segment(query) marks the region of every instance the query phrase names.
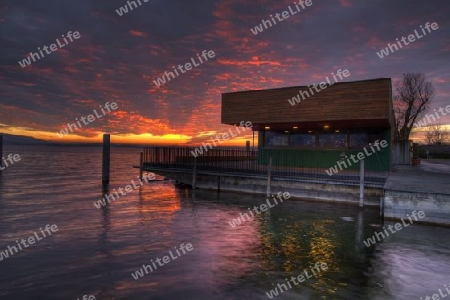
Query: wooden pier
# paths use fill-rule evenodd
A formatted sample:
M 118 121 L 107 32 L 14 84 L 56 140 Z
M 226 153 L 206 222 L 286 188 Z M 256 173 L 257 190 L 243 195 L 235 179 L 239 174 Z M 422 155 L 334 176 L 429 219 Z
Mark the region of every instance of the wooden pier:
M 383 188 L 388 173 L 384 171 L 377 172 L 360 169 L 343 170 L 332 176 L 327 175 L 324 168 L 304 166 L 299 166 L 288 160 L 282 160 L 273 156 L 267 151 L 260 153 L 256 150 L 245 148 L 216 148 L 210 149 L 195 157 L 195 147 L 147 147 L 143 149 L 141 163 L 137 168 L 143 171 L 150 171 L 196 188 L 201 188 L 221 190 L 229 190 L 269 194 L 280 191 L 288 191 L 294 196 L 324 200 L 354 202 L 360 206 L 367 205 L 380 205 L 380 199 L 383 195 Z

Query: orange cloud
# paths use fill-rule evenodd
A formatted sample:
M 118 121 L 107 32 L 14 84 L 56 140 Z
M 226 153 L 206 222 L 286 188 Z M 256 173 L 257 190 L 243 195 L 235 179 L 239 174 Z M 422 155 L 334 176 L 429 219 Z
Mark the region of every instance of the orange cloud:
M 130 33 L 133 36 L 139 37 L 143 37 L 146 36 L 146 33 L 141 31 L 135 30 L 130 30 L 129 34 Z

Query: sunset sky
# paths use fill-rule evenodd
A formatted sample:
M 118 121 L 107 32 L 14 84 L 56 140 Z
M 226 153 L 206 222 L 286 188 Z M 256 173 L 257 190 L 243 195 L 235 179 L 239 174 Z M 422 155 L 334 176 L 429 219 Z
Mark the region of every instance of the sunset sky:
M 252 89 L 264 89 L 318 83 L 338 69 L 348 69 L 351 74 L 348 81 L 387 77 L 397 81 L 404 72 L 424 72 L 433 82 L 436 92 L 432 107 L 436 109 L 450 105 L 450 2 L 439 0 L 362 1 L 350 0 L 312 0 L 312 5 L 256 35 L 250 30 L 272 15 L 288 10 L 294 1 L 240 0 L 139 0 L 143 4 L 121 16 L 115 11 L 128 3 L 123 0 L 81 0 L 73 1 L 39 0 L 3 0 L 0 6 L 0 54 L 1 73 L 0 132 L 21 135 L 59 142 L 99 142 L 103 132 L 113 133 L 113 142 L 165 144 L 196 144 L 219 132 L 224 132 L 230 126 L 220 124 L 221 93 Z M 69 123 L 88 115 L 109 101 L 118 103 L 118 109 L 87 125 L 73 134 L 59 138 L 57 133 Z M 153 81 L 179 64 L 185 65 L 204 50 L 214 50 L 215 56 L 158 88 Z M 439 28 L 382 59 L 375 53 L 400 38 L 411 34 L 427 23 L 437 22 Z M 79 31 L 81 37 L 50 53 L 23 68 L 17 63 L 44 46 L 49 46 L 69 32 Z M 248 136 L 242 135 L 228 144 L 244 145 L 251 135 L 250 131 Z M 439 121 L 450 125 L 450 114 Z

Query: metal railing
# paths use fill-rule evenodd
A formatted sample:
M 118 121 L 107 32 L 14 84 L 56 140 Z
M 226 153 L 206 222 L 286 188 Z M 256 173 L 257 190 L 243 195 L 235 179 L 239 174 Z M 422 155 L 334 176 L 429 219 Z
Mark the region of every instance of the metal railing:
M 143 151 L 142 166 L 151 169 L 170 169 L 185 170 L 188 172 L 192 172 L 195 162 L 197 173 L 239 175 L 247 177 L 257 177 L 266 178 L 269 170 L 269 160 L 272 155 L 273 161 L 271 168 L 271 175 L 274 180 L 278 179 L 298 181 L 308 181 L 330 183 L 331 181 L 359 185 L 360 179 L 360 173 L 359 164 L 356 164 L 351 168 L 341 170 L 331 176 L 326 173 L 327 168 L 314 166 L 321 158 L 317 152 L 308 157 L 308 154 L 302 154 L 301 160 L 291 156 L 285 156 L 281 155 L 275 150 L 258 151 L 258 149 L 244 148 L 219 147 L 208 149 L 202 148 L 202 153 L 196 152 L 196 147 L 145 147 Z M 388 171 L 379 171 L 365 170 L 365 179 L 366 185 L 379 187 L 383 185 L 388 175 Z

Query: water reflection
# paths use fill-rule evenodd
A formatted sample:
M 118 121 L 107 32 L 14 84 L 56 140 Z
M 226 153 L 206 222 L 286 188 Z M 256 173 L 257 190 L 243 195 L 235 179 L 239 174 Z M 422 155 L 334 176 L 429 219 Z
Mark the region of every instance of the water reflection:
M 100 243 L 106 244 L 107 240 L 108 233 L 110 229 L 110 204 L 103 206 L 99 209 L 101 209 L 102 217 L 102 230 L 100 236 L 100 240 L 99 238 Z M 102 194 L 100 199 L 109 194 L 110 190 L 108 185 L 102 185 Z
M 28 235 L 30 231 L 50 222 L 58 225 L 58 233 L 18 255 L 0 262 L 2 270 L 9 270 L 0 274 L 0 299 L 29 299 L 31 294 L 38 299 L 75 299 L 81 295 L 91 294 L 102 299 L 266 299 L 265 293 L 292 276 L 297 276 L 317 262 L 327 263 L 328 269 L 283 293 L 283 298 L 318 299 L 408 299 L 433 293 L 445 284 L 445 278 L 450 278 L 450 242 L 448 238 L 449 229 L 417 225 L 406 228 L 373 247 L 367 248 L 362 242 L 372 235 L 379 224 L 379 211 L 375 210 L 329 204 L 300 201 L 286 201 L 234 228 L 228 223 L 250 208 L 265 202 L 265 196 L 177 188 L 165 181 L 151 182 L 99 209 L 92 204 L 114 188 L 123 187 L 139 173 L 129 166 L 140 156 L 124 150 L 112 151 L 112 180 L 109 189 L 101 190 L 99 158 L 102 150 L 56 148 L 39 151 L 35 149 L 23 154 L 25 164 L 18 165 L 0 178 L 0 251 L 16 238 Z M 192 243 L 195 250 L 136 281 L 131 277 L 132 273 L 155 257 L 161 257 L 180 243 Z M 94 171 L 86 174 L 85 169 L 93 166 Z

